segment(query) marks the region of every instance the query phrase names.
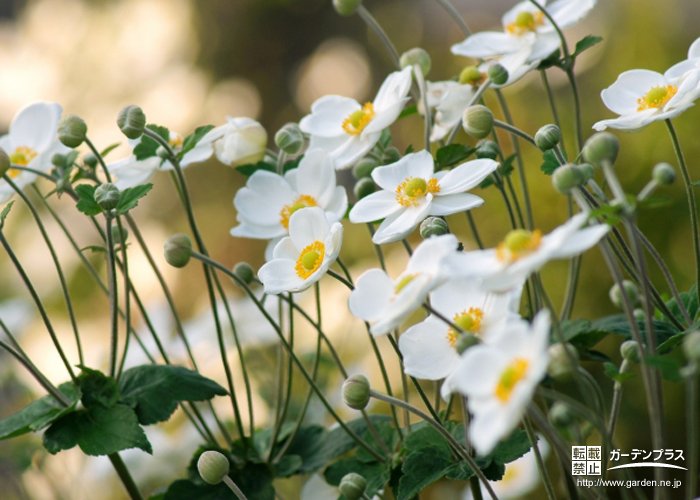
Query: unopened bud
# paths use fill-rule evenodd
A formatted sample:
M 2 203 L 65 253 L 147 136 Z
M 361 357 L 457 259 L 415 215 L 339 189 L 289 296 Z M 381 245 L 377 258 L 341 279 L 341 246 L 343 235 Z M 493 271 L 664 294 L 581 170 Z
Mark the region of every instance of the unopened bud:
M 463 69 L 460 73 L 459 78 L 459 83 L 465 85 L 463 84 L 468 84 L 474 86 L 480 85 L 485 79 L 485 75 L 475 66 L 468 66 Z
M 640 308 L 637 308 L 633 310 L 633 315 L 636 321 L 641 322 L 645 321 L 646 319 L 646 315 L 644 310 Z
M 371 178 L 365 177 L 366 178 L 359 179 L 355 185 L 353 191 L 355 196 L 358 201 L 375 192 L 376 188 L 375 184 Z
M 290 122 L 286 124 L 276 132 L 274 140 L 278 148 L 288 154 L 292 155 L 298 153 L 302 148 L 304 144 L 304 136 L 298 124 Z
M 496 63 L 491 65 L 488 69 L 488 76 L 491 81 L 496 85 L 503 85 L 507 83 L 509 76 L 509 74 L 506 68 L 500 64 Z
M 482 139 L 489 135 L 493 129 L 494 119 L 492 112 L 486 106 L 480 105 L 474 105 L 467 108 L 464 112 L 462 118 L 462 124 L 463 128 L 467 134 L 477 139 Z
M 98 161 L 97 157 L 93 154 L 92 153 L 88 154 L 83 157 L 83 161 L 85 165 L 92 169 L 96 168 Z
M 589 181 L 589 180 L 593 178 L 594 172 L 594 166 L 589 163 L 582 163 L 577 165 L 579 170 L 582 174 L 584 178 L 584 183 Z
M 355 178 L 357 179 L 361 179 L 365 177 L 369 177 L 374 169 L 378 166 L 377 162 L 373 158 L 365 157 L 357 162 L 353 167 L 352 171 Z
M 687 359 L 695 363 L 700 363 L 700 331 L 694 331 L 686 334 L 683 340 L 683 351 Z
M 359 474 L 355 473 L 347 473 L 341 480 L 339 486 L 339 490 L 345 500 L 357 500 L 363 498 L 367 485 L 365 478 Z
M 135 105 L 129 105 L 121 110 L 117 118 L 117 124 L 119 128 L 126 137 L 130 139 L 138 139 L 143 134 L 146 124 L 146 116 L 141 108 Z
M 442 217 L 430 216 L 421 222 L 419 231 L 422 238 L 427 239 L 434 236 L 439 236 L 449 234 L 449 228 L 447 223 Z
M 423 48 L 415 47 L 403 53 L 400 58 L 400 65 L 402 68 L 409 67 L 413 67 L 415 64 L 419 66 L 423 76 L 426 76 L 429 72 L 431 68 L 431 59 L 428 53 Z
M 164 255 L 167 262 L 174 267 L 179 268 L 186 266 L 190 259 L 192 254 L 192 244 L 190 239 L 187 235 L 179 233 L 172 236 L 164 243 Z
M 567 427 L 575 421 L 576 415 L 571 406 L 561 401 L 556 401 L 551 407 L 548 413 L 549 420 L 557 427 Z
M 354 375 L 345 380 L 342 387 L 343 400 L 348 407 L 358 410 L 363 410 L 368 404 L 370 397 L 370 387 L 368 379 L 362 375 Z
M 586 142 L 582 151 L 583 158 L 588 162 L 595 166 L 599 166 L 606 161 L 611 164 L 615 163 L 619 150 L 619 140 L 613 134 L 606 132 L 600 132 L 590 137 Z
M 198 471 L 203 481 L 209 484 L 214 485 L 221 483 L 226 476 L 228 475 L 230 466 L 229 461 L 224 454 L 217 451 L 210 450 L 202 453 L 199 458 L 197 464 Z
M 622 287 L 617 283 L 613 285 L 609 291 L 609 297 L 611 301 L 617 308 L 622 309 L 624 308 L 624 303 L 623 290 L 633 308 L 639 305 L 639 290 L 635 283 L 628 280 L 622 280 Z
M 634 363 L 639 363 L 642 353 L 640 344 L 634 340 L 625 340 L 620 346 L 620 353 L 623 359 L 627 360 Z
M 66 156 L 60 153 L 56 153 L 52 155 L 51 159 L 51 163 L 55 166 L 59 168 L 64 168 L 68 165 L 66 165 L 67 160 Z
M 234 266 L 233 271 L 234 275 L 238 277 L 240 280 L 246 284 L 252 283 L 255 277 L 254 271 L 251 265 L 246 262 L 239 262 Z
M 457 353 L 461 355 L 468 349 L 476 345 L 477 345 L 481 342 L 478 336 L 472 333 L 464 332 L 458 335 L 456 346 Z
M 101 208 L 105 210 L 111 210 L 117 207 L 121 194 L 118 188 L 113 184 L 109 183 L 105 183 L 98 186 L 97 187 L 94 192 L 94 199 Z
M 475 154 L 477 158 L 482 159 L 490 159 L 495 160 L 499 157 L 500 151 L 499 147 L 494 141 L 488 140 L 483 140 L 479 142 L 476 148 Z
M 557 343 L 550 346 L 548 350 L 549 356 L 549 363 L 547 371 L 549 376 L 557 380 L 566 380 L 576 370 L 579 357 L 578 352 L 574 346 L 569 343 Z
M 652 176 L 655 181 L 660 185 L 670 185 L 674 183 L 676 178 L 676 172 L 670 164 L 666 163 L 659 163 L 654 167 Z
M 75 148 L 81 145 L 85 141 L 87 130 L 87 125 L 83 119 L 75 115 L 67 115 L 59 122 L 57 133 L 59 141 L 64 145 L 71 148 Z
M 385 165 L 397 162 L 401 159 L 401 153 L 396 147 L 392 146 L 385 149 L 383 155 L 383 161 Z
M 567 194 L 573 189 L 581 185 L 585 182 L 585 178 L 584 174 L 577 165 L 571 164 L 567 164 L 559 167 L 552 173 L 552 183 L 556 190 L 563 194 Z
M 561 140 L 561 130 L 557 125 L 551 124 L 547 124 L 540 128 L 536 133 L 534 139 L 537 146 L 540 150 L 545 151 L 551 150 L 557 146 Z
M 11 162 L 8 155 L 4 149 L 0 148 L 0 177 L 3 177 L 8 171 L 11 166 Z
M 337 13 L 343 16 L 349 16 L 355 13 L 362 3 L 362 0 L 333 0 L 333 5 Z

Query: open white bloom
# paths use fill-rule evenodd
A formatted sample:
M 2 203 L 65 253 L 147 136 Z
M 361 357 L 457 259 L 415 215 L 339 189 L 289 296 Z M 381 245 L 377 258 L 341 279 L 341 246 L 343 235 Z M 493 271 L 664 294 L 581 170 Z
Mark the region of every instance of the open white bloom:
M 8 133 L 0 138 L 0 146 L 8 155 L 12 164 L 45 172 L 52 169 L 51 157 L 57 153 L 64 153 L 70 150 L 58 142 L 57 129 L 62 110 L 60 104 L 47 102 L 36 102 L 24 108 L 17 113 L 10 124 Z M 6 173 L 20 189 L 32 183 L 37 178 L 36 174 L 30 172 L 11 169 Z M 5 181 L 0 178 L 0 203 L 4 202 L 14 194 L 13 188 Z
M 272 259 L 260 268 L 258 276 L 263 284 L 266 293 L 277 294 L 284 292 L 296 292 L 304 290 L 320 279 L 339 255 L 342 239 L 342 226 L 339 222 L 329 223 L 323 210 L 317 206 L 296 211 L 289 219 L 289 236 L 282 239 L 274 249 Z
M 382 131 L 393 123 L 398 117 L 407 101 L 412 79 L 410 66 L 400 71 L 390 74 L 382 84 L 374 100 L 361 105 L 353 99 L 336 95 L 330 95 L 319 98 L 312 105 L 310 114 L 305 116 L 299 123 L 301 130 L 311 136 L 309 148 L 322 148 L 331 155 L 338 169 L 348 168 L 372 149 L 379 139 Z
M 357 202 L 350 212 L 349 217 L 353 223 L 369 222 L 384 219 L 372 238 L 374 243 L 381 244 L 400 240 L 404 238 L 427 216 L 444 216 L 464 211 L 482 205 L 485 200 L 465 192 L 477 186 L 498 167 L 498 163 L 489 159 L 482 159 L 469 161 L 448 171 L 434 172 L 434 162 L 431 154 L 424 150 L 416 153 L 408 154 L 396 163 L 376 168 L 372 172 L 373 181 L 383 190 L 371 194 Z
M 465 332 L 479 337 L 487 343 L 486 332 L 498 329 L 498 324 L 512 317 L 518 318 L 517 312 L 521 289 L 505 294 L 496 294 L 484 292 L 474 280 L 457 279 L 449 281 L 430 294 L 430 304 L 433 309 L 459 327 Z M 458 342 L 461 336 L 466 334 L 449 327 L 443 320 L 432 314 L 423 321 L 407 329 L 399 339 L 399 347 L 403 356 L 404 370 L 407 374 L 422 379 L 437 380 L 447 377 L 457 366 L 460 358 Z
M 362 274 L 356 282 L 356 286 L 349 298 L 349 307 L 352 314 L 371 324 L 370 332 L 375 335 L 383 335 L 398 327 L 402 322 L 426 300 L 430 291 L 445 282 L 446 278 L 442 264 L 443 259 L 457 250 L 458 242 L 454 235 L 449 234 L 428 239 L 418 246 L 409 260 L 407 267 L 394 281 L 381 269 L 372 269 Z
M 676 64 L 667 70 L 664 75 L 667 79 L 674 79 L 679 78 L 692 71 L 700 68 L 700 38 L 698 38 L 690 45 L 688 52 L 688 57 L 687 59 Z
M 521 285 L 530 274 L 538 270 L 551 260 L 569 258 L 579 254 L 595 245 L 611 229 L 607 224 L 585 225 L 589 214 L 579 213 L 544 237 L 540 230 L 531 231 L 520 229 L 510 231 L 505 238 L 495 249 L 479 250 L 456 254 L 449 258 L 447 264 L 455 276 L 459 275 L 469 278 L 480 279 L 481 285 L 484 289 L 499 292 L 505 291 Z
M 324 212 L 329 222 L 336 222 L 342 219 L 347 209 L 347 195 L 344 187 L 336 185 L 336 176 L 332 160 L 324 150 L 315 149 L 307 151 L 297 168 L 289 171 L 283 176 L 271 172 L 260 170 L 251 175 L 245 187 L 239 190 L 234 197 L 234 205 L 237 211 L 238 225 L 230 231 L 233 236 L 261 239 L 271 239 L 275 245 L 278 239 L 288 234 L 290 218 L 297 210 L 307 207 L 320 207 Z
M 516 426 L 521 419 L 539 383 L 547 372 L 550 319 L 547 311 L 541 311 L 534 319 L 532 325 L 522 320 L 510 320 L 491 333 L 490 341 L 467 350 L 459 361 L 459 365 L 445 381 L 442 388 L 442 394 L 445 399 L 455 391 L 467 397 L 469 411 L 474 415 L 469 427 L 469 438 L 477 453 L 483 456 L 491 452 L 500 440 L 508 435 Z
M 475 87 L 469 84 L 461 84 L 455 81 L 443 81 L 439 82 L 427 82 L 428 107 L 435 110 L 435 114 L 432 126 L 430 140 L 433 142 L 441 140 L 453 129 L 461 123 L 462 115 L 464 111 L 470 104 L 475 93 Z
M 113 178 L 113 183 L 121 190 L 133 187 L 148 182 L 155 172 L 160 169 L 162 158 L 155 156 L 139 160 L 132 155 L 108 164 L 107 168 Z
M 673 118 L 692 106 L 700 93 L 698 86 L 700 82 L 700 69 L 695 69 L 674 78 L 670 76 L 668 71 L 665 75 L 649 70 L 637 69 L 623 72 L 612 85 L 601 92 L 601 97 L 605 105 L 612 111 L 620 115 L 618 118 L 603 120 L 594 124 L 593 128 L 599 131 L 609 128 L 625 130 L 635 130 L 655 121 Z

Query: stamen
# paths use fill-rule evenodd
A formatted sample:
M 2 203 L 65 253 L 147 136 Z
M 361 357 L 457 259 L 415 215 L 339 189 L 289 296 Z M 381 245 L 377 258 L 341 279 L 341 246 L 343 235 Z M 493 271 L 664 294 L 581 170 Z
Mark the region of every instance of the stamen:
M 303 249 L 300 254 L 295 266 L 295 270 L 298 276 L 303 279 L 307 279 L 311 275 L 316 272 L 323 262 L 325 255 L 325 246 L 323 242 L 317 240 Z
M 678 89 L 675 85 L 667 85 L 665 86 L 656 86 L 652 88 L 642 97 L 637 99 L 638 106 L 637 111 L 641 111 L 653 108 L 659 109 L 664 107 L 673 96 L 677 93 Z
M 354 136 L 359 135 L 375 116 L 374 108 L 372 102 L 368 102 L 363 105 L 362 109 L 356 111 L 352 113 L 343 121 L 342 126 L 343 130 L 348 134 Z
M 505 403 L 510 399 L 515 388 L 526 376 L 529 366 L 529 361 L 522 358 L 516 358 L 512 363 L 505 368 L 501 374 L 500 378 L 494 392 L 495 396 L 503 403 Z
M 496 249 L 496 256 L 498 260 L 510 264 L 531 253 L 538 249 L 541 243 L 542 235 L 540 230 L 531 231 L 520 229 L 509 231 L 503 242 L 498 245 Z
M 430 178 L 426 183 L 425 179 L 417 177 L 407 177 L 396 189 L 396 200 L 401 206 L 408 207 L 417 206 L 423 199 L 427 193 L 437 193 L 441 190 L 436 178 Z
M 292 204 L 286 205 L 281 209 L 280 214 L 280 224 L 287 230 L 289 226 L 289 221 L 293 213 L 300 209 L 309 207 L 313 207 L 318 205 L 315 199 L 308 195 L 300 195 Z

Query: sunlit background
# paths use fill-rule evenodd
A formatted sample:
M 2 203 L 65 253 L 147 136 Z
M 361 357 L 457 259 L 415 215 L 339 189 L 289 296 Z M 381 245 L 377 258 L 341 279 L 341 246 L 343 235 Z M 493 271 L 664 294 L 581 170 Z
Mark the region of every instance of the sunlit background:
M 283 123 L 300 120 L 315 99 L 330 92 L 368 101 L 392 66 L 382 47 L 358 17 L 340 18 L 326 0 L 0 0 L 0 131 L 5 131 L 17 110 L 35 100 L 59 101 L 66 112 L 85 118 L 91 138 L 100 148 L 124 140 L 114 123 L 118 111 L 127 104 L 140 104 L 150 120 L 186 135 L 200 124 L 222 124 L 226 116 L 248 116 L 261 121 L 271 137 Z M 590 33 L 603 36 L 605 41 L 577 61 L 585 128 L 609 115 L 598 96 L 624 70 L 641 67 L 661 71 L 685 57 L 688 45 L 696 38 L 700 4 L 694 0 L 601 0 L 591 16 L 566 33 L 571 43 Z M 87 459 L 75 449 L 52 457 L 41 451 L 40 435 L 0 442 L 0 497 L 41 499 L 120 499 L 123 493 L 106 458 Z M 162 242 L 173 232 L 187 231 L 184 216 L 168 175 L 158 174 L 155 190 L 135 213 L 144 237 L 173 293 L 192 334 L 201 371 L 223 382 L 215 337 L 207 318 L 201 267 L 193 264 L 181 271 L 168 267 L 161 256 Z M 458 27 L 433 0 L 366 0 L 366 4 L 401 51 L 419 45 L 432 55 L 431 81 L 453 78 L 469 61 L 452 55 L 448 47 L 464 38 Z M 187 169 L 196 211 L 211 255 L 229 267 L 244 259 L 256 268 L 263 263 L 264 243 L 234 238 L 228 234 L 236 221 L 231 199 L 244 180 L 240 174 L 213 161 Z M 104 368 L 107 360 L 108 329 L 106 297 L 97 289 L 59 228 L 44 209 L 42 213 L 70 281 L 90 367 Z M 38 231 L 27 211 L 17 203 L 5 232 L 48 307 L 71 357 L 75 349 L 55 271 Z M 0 255 L 0 301 L 0 313 L 13 323 L 31 357 L 56 384 L 67 378 L 15 269 L 5 254 Z M 153 458 L 140 451 L 123 453 L 145 492 L 153 492 L 181 476 L 198 440 L 181 416 L 149 433 L 155 452 Z M 663 190 L 668 203 L 640 215 L 640 223 L 669 264 L 682 290 L 691 286 L 692 268 L 687 208 L 681 185 Z M 363 325 L 348 314 L 345 289 L 326 279 L 322 284 L 324 295 L 323 323 L 352 371 L 379 375 L 375 360 L 363 357 L 369 346 Z M 674 160 L 663 124 L 655 124 L 638 133 L 620 135 L 622 147 L 618 170 L 628 192 L 638 192 L 648 180 L 654 163 Z M 256 378 L 255 413 L 264 419 L 274 395 L 275 349 L 268 346 L 272 337 L 246 301 L 234 303 Z M 612 281 L 603 270 L 603 261 L 595 250 L 586 255 L 574 318 L 593 318 L 616 312 L 606 296 Z M 533 74 L 505 91 L 517 125 L 531 133 L 552 120 L 539 75 Z M 539 169 L 541 155 L 525 147 L 528 178 L 533 195 L 537 225 L 548 231 L 566 218 L 566 204 Z M 134 284 L 165 338 L 171 339 L 173 327 L 158 284 L 143 253 L 134 245 L 129 256 Z M 0 352 L 0 417 L 10 414 L 41 393 L 32 379 Z M 515 2 L 499 0 L 453 0 L 473 31 L 499 26 L 501 13 Z M 342 256 L 355 275 L 376 263 L 365 227 L 347 227 Z M 487 204 L 473 213 L 487 245 L 494 245 L 508 229 L 506 216 L 493 193 L 484 192 Z M 643 448 L 646 433 L 643 400 L 623 408 L 618 444 Z M 700 177 L 698 134 L 699 111 L 693 108 L 676 121 L 692 173 Z M 52 201 L 82 247 L 98 243 L 92 229 L 67 198 Z M 567 137 L 567 146 L 573 149 L 571 92 L 561 71 L 549 71 Z M 421 120 L 415 116 L 394 127 L 394 143 L 402 151 L 411 144 L 422 146 Z M 683 428 L 681 388 L 666 384 L 668 428 Z M 557 305 L 562 301 L 566 263 L 550 265 L 542 275 Z M 339 404 L 339 374 L 329 370 L 323 381 L 331 400 Z M 390 268 L 401 269 L 406 259 L 402 246 L 389 246 Z M 471 246 L 465 218 L 456 215 L 450 226 Z M 618 338 L 597 347 L 617 360 Z M 314 338 L 310 332 L 298 342 L 299 352 L 311 352 Z M 230 420 L 229 404 L 222 398 L 215 406 Z M 683 448 L 682 434 L 671 435 L 670 447 Z M 434 498 L 450 498 L 458 493 L 437 488 Z M 103 269 L 102 255 L 85 253 L 99 269 Z M 173 338 L 170 347 L 182 359 L 182 346 Z M 322 422 L 322 410 L 312 407 L 311 418 Z M 124 146 L 109 155 L 116 158 L 127 154 Z M 299 483 L 282 485 L 284 491 L 294 492 Z M 235 370 L 239 370 L 238 356 L 229 353 Z M 231 299 L 241 299 L 240 292 L 230 287 Z M 133 348 L 133 363 L 145 362 Z M 312 296 L 298 299 L 311 307 Z M 386 358 L 395 358 L 389 347 Z

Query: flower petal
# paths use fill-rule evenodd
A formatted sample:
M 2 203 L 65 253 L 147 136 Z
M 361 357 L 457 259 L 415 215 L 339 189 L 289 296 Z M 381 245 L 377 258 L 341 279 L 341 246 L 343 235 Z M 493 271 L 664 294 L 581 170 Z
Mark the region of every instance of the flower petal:
M 260 170 L 250 176 L 246 185 L 237 192 L 234 198 L 234 205 L 240 217 L 258 224 L 270 226 L 280 223 L 280 212 L 284 206 L 292 203 L 297 196 L 284 178 L 274 173 Z
M 39 153 L 47 149 L 56 138 L 58 124 L 62 110 L 61 106 L 57 103 L 41 102 L 36 102 L 24 108 L 17 113 L 10 125 L 10 135 L 13 145 L 13 149 L 19 146 L 26 146 L 31 148 Z
M 298 210 L 291 215 L 289 225 L 289 234 L 294 244 L 299 251 L 303 250 L 307 246 L 315 241 L 324 241 L 329 232 L 330 228 L 324 212 L 320 207 L 310 207 Z
M 485 178 L 496 170 L 499 164 L 495 161 L 490 159 L 477 159 L 462 164 L 450 171 L 440 179 L 439 184 L 440 187 L 439 196 L 463 192 L 478 186 Z
M 387 76 L 380 88 L 373 102 L 375 111 L 382 111 L 394 106 L 399 102 L 403 102 L 410 89 L 412 81 L 411 68 L 407 67 L 399 71 L 394 72 Z
M 312 106 L 311 113 L 302 118 L 299 124 L 302 131 L 313 136 L 326 137 L 334 137 L 346 134 L 342 127 L 344 121 L 350 114 L 362 108 L 354 99 L 336 95 L 327 95 L 316 100 Z
M 592 10 L 596 3 L 596 0 L 558 0 L 545 7 L 560 28 L 562 29 L 573 25 L 582 19 Z M 553 30 L 553 28 L 549 22 L 546 27 Z
M 384 244 L 400 240 L 406 237 L 430 212 L 430 208 L 432 196 L 429 194 L 424 202 L 417 206 L 405 208 L 387 217 L 380 225 L 373 236 L 372 241 L 376 244 Z
M 354 205 L 349 214 L 350 221 L 354 223 L 360 223 L 376 221 L 392 215 L 403 208 L 396 201 L 395 194 L 389 191 L 382 190 L 371 194 L 361 199 Z
M 440 324 L 436 321 L 423 321 L 406 330 L 399 338 L 399 348 L 403 356 L 404 370 L 406 374 L 420 379 L 433 380 L 438 380 L 446 377 L 453 371 L 459 360 L 459 356 L 456 350 L 450 343 L 447 337 L 448 326 Z
M 426 180 L 430 178 L 434 171 L 434 161 L 431 154 L 425 150 L 421 150 L 420 152 L 412 153 L 405 156 L 398 161 L 389 165 L 377 167 L 372 172 L 372 178 L 378 186 L 385 190 L 393 192 L 403 181 L 409 177 L 419 177 Z
M 467 193 L 456 193 L 443 196 L 435 196 L 432 201 L 430 209 L 430 215 L 437 216 L 445 216 L 465 211 L 480 206 L 484 203 L 483 199 L 477 196 Z
M 484 31 L 470 36 L 463 41 L 451 47 L 451 52 L 456 55 L 477 58 L 483 58 L 496 57 L 505 54 L 516 52 L 526 46 L 532 45 L 533 36 L 513 36 L 502 32 L 488 31 Z
M 392 281 L 385 272 L 379 269 L 371 269 L 362 274 L 356 282 L 355 288 L 350 295 L 349 300 L 349 308 L 353 315 L 363 320 L 371 322 L 379 319 L 387 306 L 392 295 L 394 286 Z
M 272 294 L 277 294 L 285 292 L 290 292 L 299 291 L 307 286 L 304 280 L 297 275 L 295 269 L 295 261 L 284 259 L 275 259 L 263 265 L 258 272 L 258 276 L 264 287 L 265 293 Z

